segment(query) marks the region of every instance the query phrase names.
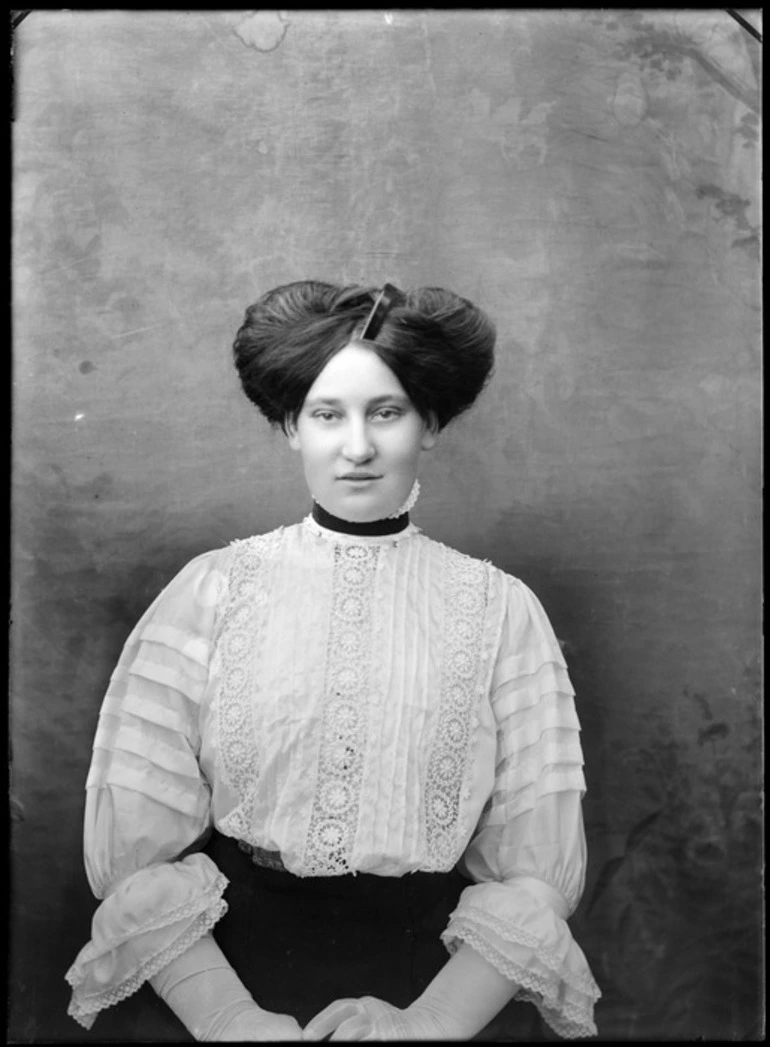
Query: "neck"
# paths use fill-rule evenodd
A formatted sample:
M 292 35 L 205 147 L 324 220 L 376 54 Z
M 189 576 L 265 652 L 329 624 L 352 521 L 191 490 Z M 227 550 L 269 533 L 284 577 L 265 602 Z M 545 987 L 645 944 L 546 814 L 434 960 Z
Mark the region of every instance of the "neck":
M 354 522 L 342 519 L 330 513 L 314 500 L 312 511 L 312 518 L 322 527 L 345 534 L 364 536 L 374 536 L 394 534 L 403 531 L 409 524 L 410 520 L 408 511 L 397 517 L 365 522 Z

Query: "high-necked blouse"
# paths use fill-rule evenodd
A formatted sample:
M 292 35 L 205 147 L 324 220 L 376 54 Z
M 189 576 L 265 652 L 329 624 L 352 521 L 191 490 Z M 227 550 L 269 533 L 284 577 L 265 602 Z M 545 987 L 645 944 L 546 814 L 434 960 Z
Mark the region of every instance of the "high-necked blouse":
M 330 530 L 308 517 L 300 523 L 241 540 L 192 559 L 155 599 L 127 640 L 101 709 L 86 786 L 84 843 L 87 877 L 100 904 L 93 917 L 91 938 L 66 975 L 73 989 L 69 1013 L 88 1028 L 100 1010 L 128 996 L 211 928 L 225 911 L 226 879 L 200 847 L 211 827 L 253 849 L 256 858 L 300 877 L 367 873 L 389 877 L 458 867 L 470 880 L 442 936 L 450 954 L 465 941 L 520 987 L 516 999 L 532 1000 L 550 1026 L 563 1037 L 594 1035 L 593 1006 L 600 993 L 567 923 L 584 890 L 586 850 L 580 800 L 585 791 L 579 723 L 563 654 L 540 602 L 522 581 L 427 537 L 411 523 L 398 534 L 359 537 Z

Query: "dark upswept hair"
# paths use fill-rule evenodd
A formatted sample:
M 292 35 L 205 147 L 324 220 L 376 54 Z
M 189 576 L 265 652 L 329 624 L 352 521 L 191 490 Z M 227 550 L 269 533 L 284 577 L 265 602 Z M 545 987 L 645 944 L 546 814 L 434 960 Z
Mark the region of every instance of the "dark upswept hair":
M 288 421 L 296 422 L 310 387 L 333 355 L 355 340 L 361 332 L 380 288 L 355 285 L 339 286 L 315 280 L 303 280 L 275 287 L 249 306 L 233 345 L 234 361 L 246 396 L 255 404 L 272 425 L 285 429 Z M 363 342 L 393 371 L 418 412 L 441 429 L 473 404 L 492 372 L 496 328 L 483 311 L 464 298 L 441 288 L 424 287 L 406 291 L 390 309 L 376 340 Z

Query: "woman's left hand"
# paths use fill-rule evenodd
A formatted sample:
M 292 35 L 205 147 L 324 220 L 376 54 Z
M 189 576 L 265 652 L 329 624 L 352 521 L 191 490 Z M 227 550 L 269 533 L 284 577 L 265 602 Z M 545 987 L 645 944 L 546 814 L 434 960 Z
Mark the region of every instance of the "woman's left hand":
M 359 998 L 341 999 L 333 1002 L 311 1020 L 303 1031 L 303 1040 L 321 1040 L 328 1037 L 333 1041 L 438 1039 L 447 1038 L 436 1018 L 428 1012 L 415 1006 L 401 1009 L 371 996 Z

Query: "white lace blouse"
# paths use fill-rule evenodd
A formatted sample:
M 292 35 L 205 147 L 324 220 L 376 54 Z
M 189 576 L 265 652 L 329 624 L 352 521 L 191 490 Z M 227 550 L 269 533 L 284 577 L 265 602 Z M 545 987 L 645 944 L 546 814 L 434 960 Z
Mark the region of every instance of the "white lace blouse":
M 129 637 L 102 706 L 87 783 L 84 841 L 87 877 L 100 904 L 92 920 L 92 936 L 66 975 L 73 989 L 69 1013 L 88 1029 L 100 1010 L 126 997 L 212 927 L 223 913 L 226 881 L 207 854 L 187 852 L 213 824 L 223 834 L 279 855 L 286 869 L 300 877 L 364 872 L 387 876 L 460 867 L 471 879 L 442 937 L 450 953 L 465 940 L 521 988 L 516 998 L 531 1000 L 554 1031 L 565 1037 L 594 1035 L 593 1006 L 600 993 L 566 922 L 583 892 L 586 853 L 580 800 L 585 790 L 578 720 L 562 652 L 538 599 L 520 580 L 425 537 L 414 525 L 393 536 L 356 537 L 327 530 L 311 519 L 201 555 L 184 567 L 150 606 Z

